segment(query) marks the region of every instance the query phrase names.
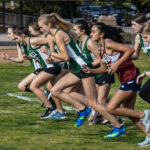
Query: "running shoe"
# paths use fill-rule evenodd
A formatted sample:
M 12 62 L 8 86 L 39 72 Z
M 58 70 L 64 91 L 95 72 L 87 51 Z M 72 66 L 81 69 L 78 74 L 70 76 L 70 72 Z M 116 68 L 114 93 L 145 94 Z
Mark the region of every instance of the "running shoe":
M 97 113 L 94 109 L 92 109 L 88 119 L 88 121 L 93 121 L 96 117 L 98 115 L 98 111 Z
M 95 120 L 94 118 L 93 121 L 89 122 L 89 126 L 90 125 L 102 124 L 102 123 L 104 120 L 105 119 L 101 116 L 96 116 Z
M 91 112 L 91 109 L 90 108 L 86 106 L 85 110 L 83 111 L 78 112 L 78 118 L 75 124 L 73 125 L 76 127 L 78 127 L 82 125 L 85 120 Z
M 46 119 L 53 115 L 57 110 L 56 108 L 52 107 L 50 108 L 46 108 L 46 111 L 44 115 L 40 117 L 42 118 L 40 119 Z
M 140 143 L 137 144 L 138 146 L 143 147 L 150 146 L 150 138 L 147 136 L 146 136 L 144 141 Z
M 106 138 L 112 138 L 117 137 L 125 133 L 126 133 L 126 129 L 125 129 L 124 125 L 120 128 L 118 128 L 114 127 L 110 133 L 104 136 Z
M 65 119 L 66 117 L 66 116 L 65 112 L 62 113 L 57 111 L 57 113 L 56 113 L 49 118 L 52 119 Z
M 141 123 L 146 127 L 146 132 L 150 132 L 150 110 L 144 110 L 145 115 L 144 118 L 140 119 Z

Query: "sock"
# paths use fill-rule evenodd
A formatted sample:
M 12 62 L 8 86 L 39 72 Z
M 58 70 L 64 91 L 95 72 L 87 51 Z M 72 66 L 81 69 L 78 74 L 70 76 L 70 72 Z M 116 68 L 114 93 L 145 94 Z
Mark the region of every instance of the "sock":
M 33 92 L 30 90 L 30 85 L 28 85 L 25 87 L 25 91 L 29 92 Z
M 50 91 L 46 90 L 44 92 L 46 96 L 52 105 L 52 106 L 56 108 L 56 105 L 52 97 L 51 98 L 51 94 Z

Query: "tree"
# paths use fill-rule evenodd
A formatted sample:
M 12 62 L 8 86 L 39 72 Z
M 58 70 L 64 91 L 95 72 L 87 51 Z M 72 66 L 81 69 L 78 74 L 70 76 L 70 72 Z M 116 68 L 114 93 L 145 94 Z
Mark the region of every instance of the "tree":
M 55 0 L 56 1 L 50 0 L 31 0 L 29 1 L 24 1 L 24 6 L 23 10 L 24 14 L 27 14 L 38 15 L 38 16 L 42 14 L 43 13 L 50 13 L 54 12 L 62 16 L 62 17 L 69 18 L 73 18 L 74 15 L 76 17 L 78 15 L 77 8 L 75 8 L 81 4 L 81 2 L 79 1 L 70 1 L 64 0 L 66 1 L 62 0 L 61 1 Z
M 139 13 L 144 13 L 144 10 L 147 8 L 150 10 L 149 6 L 150 8 L 150 0 L 127 0 L 136 6 L 138 10 Z
M 144 13 L 145 9 L 146 9 L 150 10 L 150 0 L 106 0 L 106 2 L 108 2 L 112 4 L 117 6 L 118 5 L 123 5 L 125 3 L 129 3 L 129 6 L 132 4 L 136 6 L 137 7 L 137 11 L 140 13 Z M 96 1 L 98 0 L 93 0 Z M 127 8 L 128 10 L 128 7 Z

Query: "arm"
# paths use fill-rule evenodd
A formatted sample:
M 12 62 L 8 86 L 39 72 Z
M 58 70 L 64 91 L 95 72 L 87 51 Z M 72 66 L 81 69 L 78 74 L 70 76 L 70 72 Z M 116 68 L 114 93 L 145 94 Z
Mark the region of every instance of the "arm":
M 47 64 L 53 64 L 58 63 L 63 61 L 59 59 L 51 56 L 52 57 L 48 57 L 46 60 Z
M 92 62 L 92 65 L 95 67 L 101 64 L 100 61 L 101 60 L 94 60 L 96 61 Z
M 150 71 L 146 72 L 145 71 L 145 76 L 150 77 Z
M 42 37 L 32 37 L 30 40 L 30 42 L 33 48 L 36 48 L 40 46 L 40 45 L 49 44 L 50 48 L 53 49 L 54 49 L 54 42 L 51 36 L 46 37 L 48 38 Z
M 54 51 L 55 47 L 54 49 L 54 40 L 52 36 L 50 35 L 49 35 L 46 37 L 50 39 L 49 40 L 48 44 L 50 48 L 51 51 Z
M 134 60 L 138 59 L 141 48 L 140 40 L 139 37 L 140 39 L 139 34 L 137 34 L 135 38 L 135 43 L 134 47 L 135 51 L 132 55 L 131 58 Z
M 35 37 L 30 39 L 31 46 L 34 48 L 36 48 L 42 45 L 47 44 L 49 45 L 50 49 L 49 51 L 48 49 L 48 53 L 51 53 L 51 51 L 54 51 L 54 41 L 52 37 L 50 36 L 46 37 L 48 38 L 42 37 Z
M 99 48 L 96 42 L 90 39 L 89 39 L 87 43 L 87 47 L 90 52 L 94 54 L 94 56 L 98 59 L 96 60 L 93 62 L 92 61 L 93 66 L 96 66 L 100 64 L 101 62 L 101 58 L 99 54 Z
M 145 71 L 137 77 L 136 82 L 138 84 L 140 84 L 142 80 L 145 76 L 150 77 L 150 71 L 147 72 Z
M 8 55 L 7 53 L 3 53 L 2 56 L 3 59 L 5 59 L 9 60 L 13 62 L 19 63 L 23 63 L 24 61 L 23 55 L 21 50 L 18 44 L 17 46 L 18 58 L 13 57 L 9 56 Z
M 86 66 L 82 66 L 82 69 L 85 73 L 98 74 L 106 73 L 107 72 L 107 68 L 105 64 L 101 65 L 99 68 L 93 69 L 92 69 Z
M 66 48 L 64 40 L 64 36 L 60 33 L 62 32 L 58 33 L 57 34 L 55 37 L 56 43 L 58 47 L 58 48 L 60 51 L 60 53 L 59 54 L 55 52 L 52 52 L 51 55 L 52 56 L 59 59 L 63 61 L 68 61 L 69 59 L 69 58 Z
M 115 73 L 120 65 L 127 60 L 130 59 L 130 58 L 134 51 L 134 49 L 126 45 L 115 42 L 111 40 L 107 40 L 106 43 L 106 48 L 109 49 L 114 50 L 119 52 L 123 52 L 124 53 L 122 57 L 117 61 L 114 63 L 109 64 L 107 65 L 109 69 L 109 71 L 111 74 Z
M 23 56 L 23 54 L 21 48 L 20 49 L 19 45 L 17 45 L 18 57 L 18 63 L 19 61 L 22 62 L 24 61 Z
M 49 39 L 44 37 L 34 37 L 30 39 L 30 42 L 33 47 L 38 47 L 40 45 L 47 44 L 49 41 Z

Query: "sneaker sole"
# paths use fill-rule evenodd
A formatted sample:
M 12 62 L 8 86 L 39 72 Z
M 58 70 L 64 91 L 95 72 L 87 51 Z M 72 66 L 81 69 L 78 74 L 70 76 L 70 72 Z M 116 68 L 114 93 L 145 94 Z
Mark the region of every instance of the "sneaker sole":
M 48 116 L 46 117 L 41 117 L 41 119 L 48 119 L 50 117 Z
M 49 118 L 52 119 L 65 119 L 67 117 L 62 117 L 60 118 Z

